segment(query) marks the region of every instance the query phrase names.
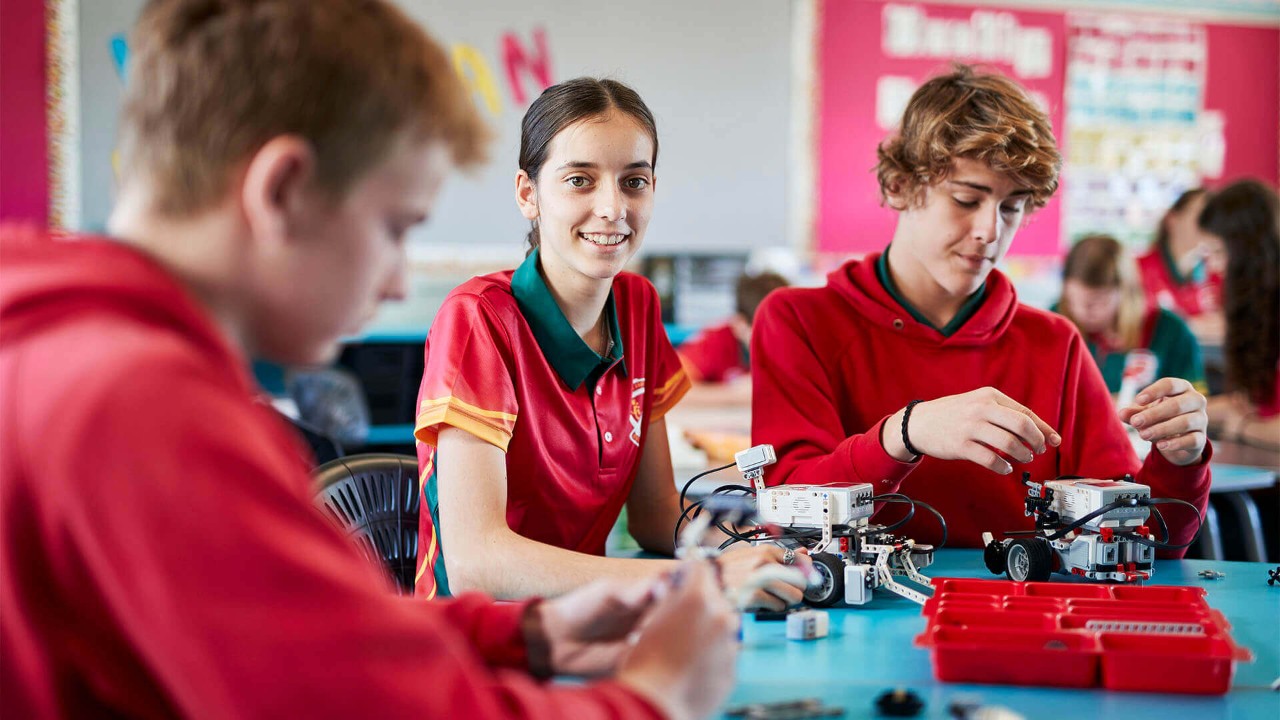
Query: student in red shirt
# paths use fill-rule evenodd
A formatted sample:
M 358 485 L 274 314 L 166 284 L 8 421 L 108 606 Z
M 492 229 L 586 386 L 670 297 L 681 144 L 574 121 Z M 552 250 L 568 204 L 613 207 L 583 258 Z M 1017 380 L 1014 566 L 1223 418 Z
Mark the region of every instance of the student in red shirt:
M 402 12 L 380 0 L 158 0 L 145 6 L 133 36 L 120 139 L 120 194 L 107 239 L 7 229 L 0 233 L 0 384 L 0 689 L 6 717 L 292 717 L 643 718 L 707 716 L 732 687 L 736 618 L 704 562 L 684 565 L 680 583 L 604 583 L 552 600 L 497 605 L 479 594 L 430 604 L 393 594 L 385 577 L 313 505 L 314 489 L 301 441 L 259 397 L 248 370 L 250 356 L 293 365 L 332 361 L 340 338 L 356 331 L 381 302 L 405 296 L 405 232 L 429 216 L 449 167 L 479 160 L 483 128 L 444 51 Z M 544 685 L 538 680 L 560 672 L 606 677 L 576 686 Z
M 884 198 L 899 216 L 889 247 L 835 270 L 823 288 L 779 290 L 760 307 L 753 337 L 753 440 L 775 446 L 780 461 L 765 473 L 767 483 L 871 483 L 877 493 L 899 492 L 931 504 L 945 516 L 954 546 L 981 547 L 981 532 L 1029 527 L 1015 465 L 1040 481 L 1064 475 L 1113 478 L 1132 473 L 1158 496 L 1182 498 L 1204 509 L 1210 487 L 1203 398 L 1187 380 L 1162 378 L 1141 392 L 1135 405 L 1116 410 L 1079 333 L 1064 317 L 1019 305 L 1011 282 L 993 266 L 1003 257 L 1028 211 L 1043 205 L 1057 188 L 1060 158 L 1046 115 L 1010 79 L 960 66 L 928 81 L 911 96 L 898 133 L 880 145 L 878 173 Z M 1196 528 L 1190 510 L 1166 510 L 1174 543 L 1189 542 Z M 903 532 L 924 543 L 939 540 L 936 521 L 918 512 Z M 1142 464 L 1137 460 L 1121 422 L 1132 424 L 1156 447 Z
M 1199 392 L 1207 392 L 1198 343 L 1184 321 L 1171 311 L 1146 303 L 1131 257 L 1118 240 L 1108 235 L 1088 235 L 1076 241 L 1064 261 L 1062 297 L 1052 309 L 1071 320 L 1081 332 L 1090 353 L 1101 371 L 1109 392 L 1115 395 L 1120 392 L 1126 369 L 1134 352 L 1148 352 L 1156 364 L 1151 380 L 1161 377 L 1179 377 L 1190 381 Z
M 1222 241 L 1226 251 L 1225 299 L 1226 331 L 1224 347 L 1227 393 L 1209 399 L 1210 427 L 1215 436 L 1272 449 L 1280 448 L 1280 202 L 1274 189 L 1259 181 L 1247 178 L 1226 186 L 1208 201 L 1199 219 L 1201 229 Z
M 562 593 L 597 578 L 651 576 L 668 570 L 672 561 L 604 557 L 606 539 L 625 504 L 629 531 L 645 550 L 670 556 L 679 511 L 664 416 L 690 386 L 662 326 L 657 292 L 647 280 L 622 270 L 642 244 L 653 207 L 658 142 L 654 117 L 635 91 L 617 81 L 577 78 L 546 89 L 524 115 L 516 193 L 517 206 L 532 225 L 528 258 L 517 269 L 474 278 L 452 291 L 437 314 L 427 339 L 415 434 L 424 493 L 416 592 L 426 595 L 479 589 L 504 599 Z M 718 558 L 727 585 L 739 586 L 760 566 L 781 562 L 783 551 L 776 546 L 738 547 Z M 756 597 L 757 605 L 778 608 L 801 599 L 803 588 L 776 582 Z
M 752 325 L 758 306 L 770 292 L 788 285 L 786 279 L 772 271 L 757 274 L 742 274 L 735 285 L 735 313 L 727 322 L 706 328 L 690 338 L 679 347 L 678 354 L 686 371 L 694 383 L 726 383 L 750 373 L 749 349 Z
M 1155 240 L 1148 252 L 1137 259 L 1144 292 L 1149 305 L 1170 310 L 1186 320 L 1196 335 L 1204 341 L 1220 342 L 1223 334 L 1222 293 L 1223 256 L 1221 243 L 1198 227 L 1197 219 L 1210 195 L 1204 188 L 1193 188 L 1182 193 L 1161 219 Z

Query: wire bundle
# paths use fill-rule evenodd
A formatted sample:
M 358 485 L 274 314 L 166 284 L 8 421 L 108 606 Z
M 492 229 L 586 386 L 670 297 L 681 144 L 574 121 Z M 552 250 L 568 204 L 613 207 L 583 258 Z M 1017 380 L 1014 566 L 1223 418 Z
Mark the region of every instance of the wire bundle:
M 947 527 L 944 519 L 938 511 L 926 503 L 912 499 L 900 493 L 888 493 L 873 497 L 873 503 L 898 503 L 908 505 L 908 510 L 902 518 L 889 525 L 869 525 L 857 528 L 833 529 L 832 537 L 860 537 L 870 534 L 893 532 L 913 519 L 917 507 L 922 507 L 935 516 L 942 530 L 942 537 L 936 548 L 942 548 L 947 542 Z M 675 525 L 673 538 L 675 546 L 679 546 L 679 537 L 684 524 L 698 517 L 703 511 L 703 504 L 715 496 L 732 496 L 755 497 L 756 491 L 751 487 L 740 484 L 728 484 L 718 487 L 705 497 L 691 503 L 687 502 L 688 492 L 694 482 L 708 475 L 734 467 L 734 463 L 707 470 L 694 476 L 682 487 L 679 497 L 680 514 Z M 712 524 L 729 538 L 718 547 L 722 550 L 738 542 L 789 540 L 801 541 L 819 539 L 822 535 L 821 530 L 814 528 L 803 528 L 781 527 L 779 533 L 773 534 L 770 527 L 758 526 L 743 532 L 736 526 L 729 526 L 719 520 Z

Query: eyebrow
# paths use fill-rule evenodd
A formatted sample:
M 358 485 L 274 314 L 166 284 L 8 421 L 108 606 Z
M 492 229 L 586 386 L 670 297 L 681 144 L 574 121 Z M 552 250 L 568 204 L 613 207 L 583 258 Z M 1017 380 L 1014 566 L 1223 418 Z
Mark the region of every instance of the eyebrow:
M 563 164 L 557 170 L 572 169 L 596 169 L 600 166 L 595 163 L 580 161 L 571 161 Z M 628 165 L 623 169 L 647 169 L 652 170 L 652 164 L 648 161 L 637 161 Z
M 979 191 L 990 194 L 994 192 L 990 187 L 976 183 L 961 180 L 947 179 L 948 183 L 964 186 Z M 1032 190 L 1023 188 L 1010 193 L 1009 197 L 1012 197 L 1032 194 Z

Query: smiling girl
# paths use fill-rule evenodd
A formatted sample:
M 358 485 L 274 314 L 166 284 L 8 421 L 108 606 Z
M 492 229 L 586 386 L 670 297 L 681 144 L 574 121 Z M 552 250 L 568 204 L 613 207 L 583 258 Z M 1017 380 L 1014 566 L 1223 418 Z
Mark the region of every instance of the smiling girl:
M 517 269 L 475 278 L 452 291 L 435 318 L 428 340 L 415 429 L 426 512 L 421 513 L 417 593 L 425 596 L 476 588 L 500 598 L 558 594 L 602 576 L 631 577 L 670 569 L 672 561 L 605 558 L 605 541 L 625 505 L 630 532 L 646 551 L 671 556 L 678 506 L 664 416 L 691 386 L 662 327 L 658 295 L 648 280 L 622 270 L 642 244 L 653 209 L 658 142 L 653 114 L 633 90 L 617 81 L 579 78 L 546 89 L 524 116 L 515 198 L 522 215 L 530 221 L 529 254 Z M 724 581 L 731 586 L 743 582 L 757 567 L 781 561 L 782 549 L 773 546 L 736 549 L 720 557 Z M 757 595 L 757 605 L 776 608 L 799 600 L 803 589 L 777 583 Z
M 767 483 L 871 482 L 877 493 L 900 492 L 933 505 L 945 516 L 954 544 L 978 548 L 982 532 L 1023 527 L 1026 488 L 1010 476 L 1016 463 L 1040 481 L 1068 474 L 1107 479 L 1133 473 L 1158 496 L 1182 498 L 1204 509 L 1209 487 L 1205 400 L 1185 379 L 1161 378 L 1138 395 L 1136 406 L 1116 409 L 1079 333 L 1065 318 L 1019 304 L 1012 283 L 996 269 L 1028 212 L 1043 206 L 1057 189 L 1061 160 L 1047 117 L 1014 82 L 962 66 L 923 84 L 910 99 L 897 134 L 880 144 L 878 173 L 883 196 L 899 218 L 887 249 L 848 263 L 831 274 L 826 287 L 779 290 L 759 308 L 753 339 L 753 442 L 774 444 L 780 461 L 766 475 Z M 1121 422 L 1132 424 L 1158 451 L 1139 464 Z M 1189 512 L 1169 513 L 1174 542 L 1187 542 L 1195 528 Z M 905 532 L 925 542 L 939 538 L 937 525 L 918 516 Z

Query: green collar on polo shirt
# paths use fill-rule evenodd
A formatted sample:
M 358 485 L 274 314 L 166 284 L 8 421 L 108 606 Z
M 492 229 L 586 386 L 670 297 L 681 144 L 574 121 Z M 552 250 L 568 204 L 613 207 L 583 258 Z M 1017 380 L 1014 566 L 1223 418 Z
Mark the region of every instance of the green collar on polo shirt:
M 576 391 L 587 379 L 596 379 L 616 361 L 620 364 L 622 372 L 626 374 L 624 351 L 613 293 L 609 294 L 605 307 L 613 347 L 609 357 L 603 357 L 590 347 L 572 327 L 547 286 L 539 270 L 539 250 L 536 248 L 512 274 L 511 284 L 512 292 L 522 315 L 528 323 L 540 348 L 552 367 L 570 389 Z

